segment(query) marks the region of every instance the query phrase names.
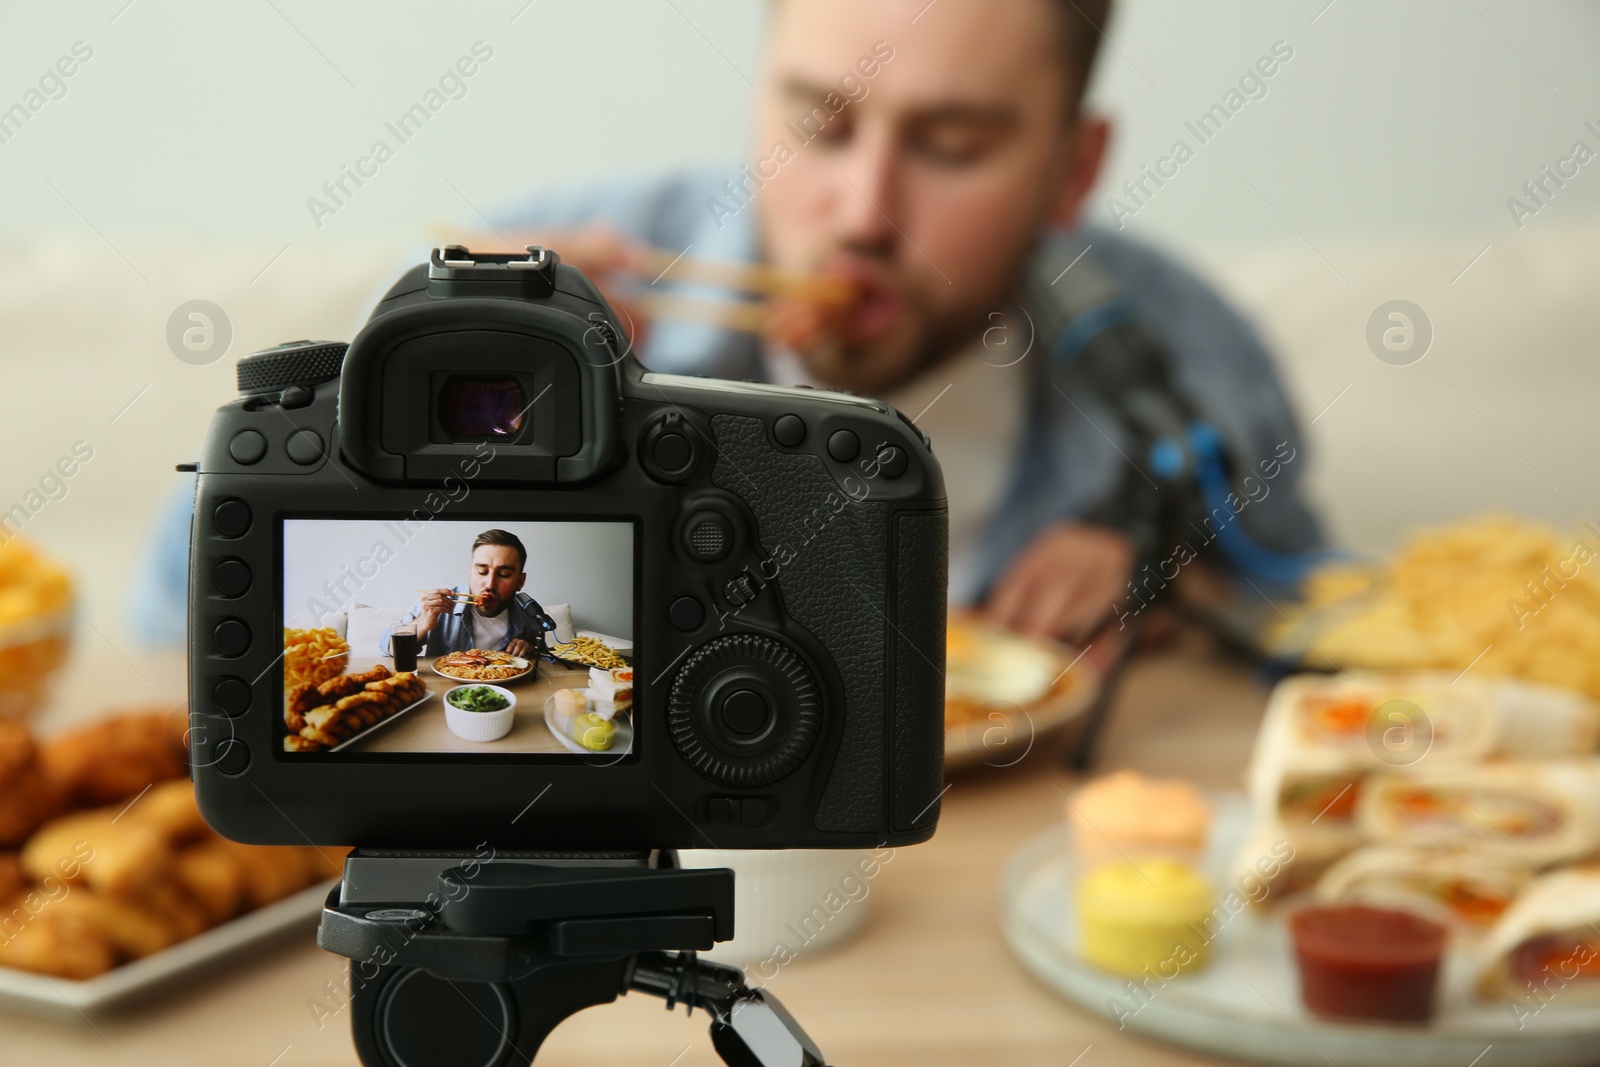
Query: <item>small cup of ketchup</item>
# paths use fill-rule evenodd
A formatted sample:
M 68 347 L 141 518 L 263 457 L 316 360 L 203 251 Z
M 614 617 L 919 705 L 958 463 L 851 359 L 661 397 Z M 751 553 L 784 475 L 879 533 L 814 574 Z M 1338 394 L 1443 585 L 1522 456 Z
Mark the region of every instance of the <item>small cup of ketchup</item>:
M 1358 905 L 1308 907 L 1291 915 L 1290 923 L 1300 970 L 1302 999 L 1310 1012 L 1326 1018 L 1424 1023 L 1432 1016 L 1439 969 L 1447 932 L 1444 926 L 1408 912 Z

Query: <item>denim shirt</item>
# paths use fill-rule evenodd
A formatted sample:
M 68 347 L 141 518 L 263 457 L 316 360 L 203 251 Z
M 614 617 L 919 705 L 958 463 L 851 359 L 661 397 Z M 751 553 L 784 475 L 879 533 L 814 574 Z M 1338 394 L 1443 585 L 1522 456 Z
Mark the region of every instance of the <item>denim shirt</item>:
M 1302 497 L 1308 452 L 1270 357 L 1256 331 L 1205 282 L 1169 257 L 1114 230 L 1086 227 L 1042 234 L 1031 270 L 1069 286 L 1075 272 L 1058 273 L 1082 251 L 1090 248 L 1142 320 L 1166 342 L 1176 385 L 1222 435 L 1235 462 L 1247 470 L 1272 460 L 1286 444 L 1294 456 L 1271 483 L 1271 493 L 1241 512 L 1238 519 L 1255 542 L 1279 552 L 1305 552 L 1322 545 L 1320 525 Z M 1046 357 L 1055 338 L 1041 338 L 1028 357 L 1029 403 L 1024 431 L 1009 470 L 998 473 L 1008 488 L 979 546 L 980 589 L 990 588 L 1008 562 L 1051 522 L 1090 515 L 1115 522 L 1104 507 L 1128 472 L 1127 438 L 1106 403 L 1069 367 L 1057 367 Z M 494 224 L 501 232 L 544 231 L 600 223 L 651 245 L 705 259 L 752 263 L 759 259 L 754 201 L 742 207 L 731 191 L 743 175 L 733 166 L 587 183 L 579 189 L 542 193 L 495 215 Z M 187 546 L 194 483 L 187 476 L 151 532 L 149 551 L 134 578 L 132 626 L 148 640 L 182 640 L 186 606 Z M 761 381 L 773 378 L 756 337 L 705 324 L 667 319 L 655 322 L 637 354 L 645 365 L 656 371 Z M 684 295 L 726 299 L 728 292 L 697 283 L 673 287 Z
M 481 647 L 474 639 L 472 624 L 475 613 L 464 607 L 459 615 L 440 615 L 426 637 L 419 635 L 419 654 L 434 656 Z M 545 647 L 544 631 L 538 620 L 541 610 L 527 593 L 517 593 L 507 607 L 509 622 L 505 638 L 493 651 L 504 651 L 512 640 L 520 638 L 539 648 Z M 420 601 L 413 605 L 408 615 L 383 633 L 378 644 L 378 655 L 391 655 L 390 639 L 395 628 L 415 622 L 422 613 Z M 460 587 L 452 587 L 452 592 L 459 593 Z

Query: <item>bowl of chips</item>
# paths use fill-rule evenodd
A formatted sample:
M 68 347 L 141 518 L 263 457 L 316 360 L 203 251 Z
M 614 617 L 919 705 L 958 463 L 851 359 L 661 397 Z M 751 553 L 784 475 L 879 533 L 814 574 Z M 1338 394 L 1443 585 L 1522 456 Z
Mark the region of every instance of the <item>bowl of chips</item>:
M 73 611 L 70 600 L 72 584 L 67 572 L 24 540 L 15 538 L 0 544 L 0 718 L 19 718 L 33 714 L 42 703 L 52 679 L 68 652 Z

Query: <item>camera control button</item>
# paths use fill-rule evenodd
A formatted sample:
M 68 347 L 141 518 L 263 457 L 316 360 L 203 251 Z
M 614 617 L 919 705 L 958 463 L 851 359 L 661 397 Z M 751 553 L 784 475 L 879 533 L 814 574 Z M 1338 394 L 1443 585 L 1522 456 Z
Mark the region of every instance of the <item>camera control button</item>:
M 231 499 L 219 503 L 212 512 L 213 524 L 216 531 L 223 536 L 231 538 L 238 538 L 249 530 L 252 520 L 252 511 L 243 500 Z
M 689 440 L 681 434 L 668 432 L 658 437 L 653 446 L 653 458 L 663 471 L 669 473 L 678 473 L 688 466 L 692 459 L 693 453 Z
M 217 652 L 226 657 L 237 657 L 247 651 L 250 646 L 252 636 L 249 627 L 242 620 L 235 618 L 228 618 L 217 624 L 213 633 L 214 646 Z
M 243 773 L 248 767 L 250 760 L 250 754 L 246 745 L 237 738 L 230 736 L 217 743 L 213 750 L 213 765 L 223 774 L 233 776 Z
M 705 609 L 700 600 L 692 595 L 685 594 L 678 597 L 671 602 L 668 609 L 668 617 L 671 624 L 680 631 L 691 632 L 698 629 L 705 620 Z
M 790 775 L 804 762 L 821 733 L 822 697 L 816 680 L 800 655 L 785 643 L 758 634 L 742 633 L 715 638 L 692 653 L 677 674 L 668 697 L 668 727 L 676 746 L 688 765 L 710 780 L 736 788 L 759 788 Z
M 251 702 L 251 691 L 249 685 L 242 679 L 235 677 L 226 677 L 217 682 L 213 690 L 213 699 L 218 710 L 230 717 L 237 717 L 249 709 Z
M 886 478 L 895 479 L 904 475 L 909 465 L 909 458 L 905 450 L 897 446 L 891 445 L 881 450 L 876 456 L 879 472 Z
M 264 458 L 267 452 L 267 441 L 264 435 L 257 431 L 248 429 L 237 432 L 230 441 L 228 447 L 229 454 L 234 461 L 242 465 L 254 465 Z
M 786 414 L 779 417 L 773 424 L 773 435 L 780 445 L 787 447 L 795 447 L 802 443 L 806 435 L 807 428 L 805 422 L 799 416 L 792 414 Z
M 716 511 L 702 510 L 691 514 L 684 524 L 682 537 L 685 549 L 692 558 L 700 562 L 711 563 L 723 559 L 733 547 L 734 532 L 728 518 Z
M 301 429 L 289 437 L 286 447 L 286 451 L 290 459 L 295 463 L 302 466 L 314 465 L 324 457 L 324 443 L 321 435 L 312 430 Z
M 753 742 L 761 740 L 770 729 L 772 721 L 772 713 L 769 701 L 759 688 L 742 688 L 724 697 L 721 707 L 721 716 L 723 724 L 736 742 Z
M 218 562 L 213 571 L 213 583 L 216 590 L 223 595 L 229 597 L 239 597 L 250 589 L 252 574 L 247 564 L 240 560 L 230 558 Z
M 856 458 L 860 450 L 860 444 L 858 436 L 852 431 L 847 429 L 842 429 L 834 432 L 828 439 L 827 448 L 829 455 L 835 460 L 842 463 L 847 463 Z

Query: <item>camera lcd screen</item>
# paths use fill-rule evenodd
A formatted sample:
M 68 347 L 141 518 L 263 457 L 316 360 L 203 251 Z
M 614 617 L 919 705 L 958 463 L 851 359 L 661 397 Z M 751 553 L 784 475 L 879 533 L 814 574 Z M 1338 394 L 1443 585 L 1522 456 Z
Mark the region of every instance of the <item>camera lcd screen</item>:
M 633 674 L 635 615 L 635 527 L 631 521 L 505 521 L 432 518 L 422 523 L 408 516 L 388 519 L 285 519 L 282 525 L 283 687 L 283 750 L 287 758 L 375 757 L 425 753 L 460 757 L 523 755 L 627 756 L 634 747 Z

